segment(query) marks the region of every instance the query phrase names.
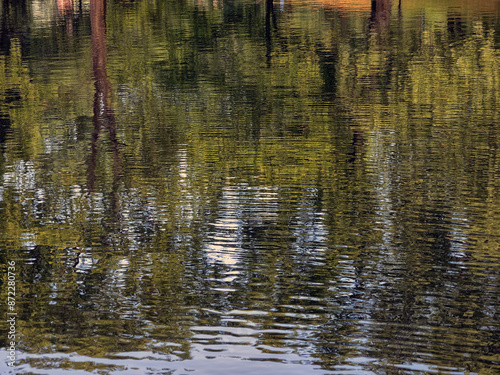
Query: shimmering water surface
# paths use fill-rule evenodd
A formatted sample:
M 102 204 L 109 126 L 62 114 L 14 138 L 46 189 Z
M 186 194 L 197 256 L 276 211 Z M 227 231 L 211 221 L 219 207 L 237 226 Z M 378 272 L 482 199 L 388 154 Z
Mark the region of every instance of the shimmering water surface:
M 0 253 L 1 277 L 0 372 L 7 374 L 406 374 L 500 374 L 500 2 L 455 0 L 134 0 L 2 0 L 0 10 Z M 8 262 L 16 262 L 16 368 L 8 367 Z

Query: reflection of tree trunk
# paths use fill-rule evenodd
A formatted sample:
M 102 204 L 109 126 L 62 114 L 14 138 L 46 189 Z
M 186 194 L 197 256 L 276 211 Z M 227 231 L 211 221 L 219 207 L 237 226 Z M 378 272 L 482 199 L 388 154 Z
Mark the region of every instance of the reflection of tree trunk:
M 457 12 L 453 11 L 448 11 L 447 18 L 447 25 L 448 35 L 451 40 L 459 40 L 463 38 L 464 34 L 464 29 L 461 15 Z
M 74 0 L 57 0 L 57 7 L 59 15 L 60 18 L 65 20 L 66 26 L 66 30 L 70 38 L 73 34 L 73 26 L 74 4 Z
M 273 26 L 276 27 L 276 16 L 274 12 L 274 7 L 273 0 L 266 0 L 265 21 L 265 26 L 266 48 L 266 55 L 267 65 L 269 66 L 271 61 L 272 45 L 271 22 L 272 21 Z
M 347 154 L 350 156 L 349 163 L 354 163 L 358 162 L 363 158 L 364 154 L 364 139 L 363 130 L 356 126 L 352 128 L 353 132 L 353 135 L 351 144 L 352 148 L 352 151 Z
M 108 98 L 110 91 L 109 82 L 107 78 L 106 67 L 107 50 L 106 43 L 106 24 L 105 20 L 106 16 L 106 0 L 93 0 L 90 2 L 91 24 L 92 58 L 96 92 L 95 95 L 94 109 L 102 108 L 96 112 L 94 111 L 94 116 L 100 119 L 104 117 L 108 107 Z
M 106 0 L 90 0 L 91 31 L 92 53 L 92 61 L 95 84 L 95 89 L 93 113 L 93 124 L 94 126 L 91 138 L 91 153 L 88 162 L 88 166 L 87 183 L 89 191 L 93 191 L 96 178 L 96 172 L 98 149 L 98 142 L 101 131 L 103 127 L 107 129 L 112 146 L 114 159 L 113 164 L 114 179 L 113 192 L 117 189 L 116 183 L 117 183 L 121 170 L 119 146 L 116 134 L 116 127 L 114 114 L 111 107 L 110 100 L 111 91 L 106 69 L 107 57 L 106 34 Z
M 106 36 L 105 13 L 106 7 L 105 0 L 92 0 L 90 3 L 91 29 L 92 55 L 93 70 L 95 82 L 95 88 L 93 114 L 93 123 L 94 127 L 91 138 L 91 153 L 88 163 L 88 171 L 87 182 L 89 190 L 93 191 L 95 183 L 95 172 L 97 160 L 98 148 L 98 140 L 103 121 L 104 110 L 107 108 L 107 97 L 109 93 L 109 84 L 107 80 L 106 67 Z
M 0 30 L 0 47 L 3 51 L 7 51 L 10 46 L 10 40 L 13 38 L 18 38 L 24 45 L 24 36 L 29 32 L 27 20 L 29 18 L 29 14 L 27 0 L 2 0 L 0 4 L 1 25 Z
M 371 5 L 371 22 L 374 27 L 380 30 L 384 30 L 388 28 L 390 23 L 391 7 L 391 0 L 372 0 Z

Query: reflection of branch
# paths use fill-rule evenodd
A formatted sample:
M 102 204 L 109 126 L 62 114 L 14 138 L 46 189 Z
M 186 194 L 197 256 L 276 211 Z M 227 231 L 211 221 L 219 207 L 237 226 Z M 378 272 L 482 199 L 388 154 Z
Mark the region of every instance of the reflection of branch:
M 78 251 L 75 255 L 74 261 L 73 262 L 73 266 L 71 267 L 76 268 L 80 262 L 80 257 L 81 253 L 79 252 Z
M 363 132 L 359 127 L 355 126 L 354 125 L 352 129 L 353 133 L 352 142 L 351 141 L 352 148 L 352 152 L 347 153 L 350 157 L 349 162 L 354 163 L 355 163 L 363 158 L 364 154 L 364 136 Z

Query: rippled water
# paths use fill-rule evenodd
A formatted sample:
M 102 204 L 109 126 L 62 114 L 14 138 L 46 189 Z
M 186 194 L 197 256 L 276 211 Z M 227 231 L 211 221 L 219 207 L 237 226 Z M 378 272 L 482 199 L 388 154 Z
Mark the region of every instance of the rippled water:
M 4 0 L 0 8 L 0 242 L 1 285 L 0 370 L 7 374 L 422 374 L 500 374 L 500 1 L 284 0 L 280 1 L 102 0 Z M 16 367 L 8 367 L 9 323 L 4 318 L 16 314 Z M 8 305 L 8 265 L 15 261 L 15 306 Z

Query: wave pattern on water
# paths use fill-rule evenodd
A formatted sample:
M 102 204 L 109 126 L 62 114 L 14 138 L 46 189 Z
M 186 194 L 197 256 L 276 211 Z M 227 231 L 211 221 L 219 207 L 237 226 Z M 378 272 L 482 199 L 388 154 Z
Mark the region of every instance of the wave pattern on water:
M 13 370 L 0 360 L 0 372 L 26 374 L 303 374 L 497 374 L 500 370 L 500 198 L 500 70 L 498 1 L 417 1 L 271 0 L 259 1 L 39 1 L 3 2 L 0 50 L 0 269 L 16 261 L 17 367 Z M 6 358 L 8 324 L 0 321 L 0 356 Z M 0 281 L 1 299 L 7 300 L 6 277 Z

